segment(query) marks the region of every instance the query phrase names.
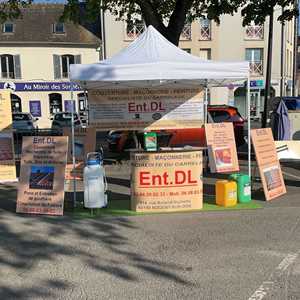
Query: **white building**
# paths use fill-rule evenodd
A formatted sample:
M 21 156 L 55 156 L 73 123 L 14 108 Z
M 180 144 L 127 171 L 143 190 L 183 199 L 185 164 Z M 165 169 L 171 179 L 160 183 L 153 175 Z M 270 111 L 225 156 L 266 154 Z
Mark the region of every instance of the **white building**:
M 240 12 L 233 16 L 227 15 L 221 17 L 221 24 L 219 25 L 206 19 L 202 19 L 186 26 L 183 31 L 180 40 L 179 47 L 196 56 L 206 59 L 229 61 L 235 61 L 248 60 L 250 63 L 251 77 L 251 104 L 253 117 L 260 117 L 263 108 L 264 96 L 264 89 L 266 73 L 268 34 L 269 25 L 267 21 L 263 26 L 250 25 L 252 26 L 243 27 Z M 108 13 L 105 13 L 105 44 L 107 57 L 111 57 L 135 39 L 144 29 L 144 23 L 141 21 L 129 26 L 124 22 L 115 20 L 115 17 Z M 211 89 L 210 98 L 212 104 L 233 104 L 237 106 L 242 114 L 245 115 L 245 89 L 241 86 L 232 86 L 228 87 Z M 283 70 L 285 86 L 283 94 L 289 95 L 291 91 L 291 83 L 293 75 L 293 56 L 294 26 L 292 20 L 286 24 L 284 31 L 284 62 Z M 272 74 L 272 88 L 273 94 L 280 95 L 281 66 L 281 25 L 277 20 L 282 8 L 278 8 L 275 12 L 273 53 Z
M 99 36 L 100 28 L 92 24 L 75 25 L 71 23 L 60 23 L 59 19 L 63 10 L 63 4 L 35 4 L 23 10 L 23 18 L 3 24 L 0 36 L 1 77 L 0 82 L 0 88 L 7 87 L 12 88 L 12 107 L 13 111 L 31 112 L 35 116 L 39 118 L 38 124 L 40 128 L 51 126 L 50 116 L 55 112 L 72 110 L 72 106 L 70 105 L 71 95 L 69 80 L 69 65 L 73 63 L 96 63 L 99 59 L 99 52 L 96 51 L 100 44 Z M 83 92 L 77 85 L 73 94 L 76 104 L 76 109 L 83 112 L 85 108 L 85 104 Z

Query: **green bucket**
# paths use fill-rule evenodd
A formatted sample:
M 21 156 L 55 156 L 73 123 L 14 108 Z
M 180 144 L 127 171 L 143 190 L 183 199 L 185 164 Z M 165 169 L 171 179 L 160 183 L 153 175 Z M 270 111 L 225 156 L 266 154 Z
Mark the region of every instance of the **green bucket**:
M 237 184 L 237 192 L 238 202 L 241 203 L 247 203 L 251 201 L 251 184 L 249 175 L 237 173 L 229 176 L 229 179 L 235 181 Z

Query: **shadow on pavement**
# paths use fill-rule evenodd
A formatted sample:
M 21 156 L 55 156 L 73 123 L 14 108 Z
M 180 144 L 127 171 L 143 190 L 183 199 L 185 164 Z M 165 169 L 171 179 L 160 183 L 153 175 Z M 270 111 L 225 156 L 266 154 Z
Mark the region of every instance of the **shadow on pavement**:
M 179 274 L 175 274 L 177 270 L 182 270 L 181 266 L 158 260 L 150 260 L 141 253 L 137 252 L 126 236 L 139 229 L 127 218 L 115 218 L 104 217 L 97 219 L 85 219 L 73 218 L 69 215 L 62 217 L 15 214 L 15 207 L 16 191 L 14 186 L 0 185 L 0 267 L 4 274 L 16 273 L 28 275 L 29 282 L 25 280 L 21 287 L 8 280 L 0 280 L 0 299 L 24 299 L 24 295 L 29 299 L 39 297 L 44 299 L 56 297 L 57 289 L 72 290 L 72 282 L 51 279 L 46 268 L 42 271 L 44 275 L 35 280 L 31 277 L 39 271 L 40 265 L 59 264 L 59 258 L 65 260 L 76 263 L 78 260 L 89 269 L 97 272 L 104 273 L 123 281 L 137 282 L 143 279 L 137 277 L 137 273 L 144 272 L 151 274 L 154 278 L 161 277 L 177 284 L 189 285 L 193 284 Z M 106 257 L 102 252 L 108 252 L 119 257 L 115 261 Z M 84 245 L 91 240 L 97 251 L 92 251 Z M 115 195 L 119 200 L 121 195 Z M 128 248 L 133 249 L 128 252 Z

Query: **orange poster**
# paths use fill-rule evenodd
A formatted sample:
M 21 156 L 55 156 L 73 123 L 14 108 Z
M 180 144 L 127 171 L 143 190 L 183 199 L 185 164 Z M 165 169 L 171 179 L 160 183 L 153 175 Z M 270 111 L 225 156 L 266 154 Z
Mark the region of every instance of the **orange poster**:
M 190 150 L 192 151 L 178 151 L 155 153 L 153 152 L 131 153 L 131 167 L 132 171 L 131 194 L 131 209 L 138 212 L 163 212 L 182 211 L 202 209 L 203 203 L 202 161 L 202 151 Z
M 17 213 L 47 214 L 52 215 L 63 215 L 64 199 L 64 176 L 67 157 L 68 137 L 52 137 L 48 136 L 34 137 L 25 137 L 24 135 L 23 139 L 21 161 L 20 179 L 18 187 L 17 208 Z
M 271 129 L 269 128 L 264 128 L 262 129 L 255 129 L 251 130 L 251 136 L 256 156 L 256 158 L 261 178 L 265 196 L 267 201 L 278 197 L 286 193 L 286 189 L 279 162 L 276 150 L 276 148 Z
M 234 172 L 239 171 L 239 166 L 237 153 L 234 132 L 232 123 L 228 122 L 229 123 L 215 123 L 205 124 L 205 131 L 208 150 L 209 156 L 209 162 L 210 168 L 212 173 L 223 173 Z
M 63 132 L 64 136 L 68 136 L 69 143 L 68 144 L 68 151 L 67 164 L 65 174 L 65 191 L 70 192 L 74 191 L 74 184 L 73 180 L 76 179 L 76 191 L 84 191 L 83 182 L 83 170 L 85 165 L 86 155 L 90 152 L 94 152 L 96 147 L 96 130 L 93 128 L 75 128 L 75 161 L 76 159 L 75 169 L 73 169 L 72 156 L 72 145 L 71 128 L 64 128 Z
M 0 90 L 0 131 L 5 130 L 11 130 L 12 128 L 12 119 L 11 106 L 10 91 L 8 90 Z
M 16 170 L 14 152 L 13 133 L 11 132 L 0 131 L 0 182 L 6 182 L 15 181 L 17 180 L 16 175 Z

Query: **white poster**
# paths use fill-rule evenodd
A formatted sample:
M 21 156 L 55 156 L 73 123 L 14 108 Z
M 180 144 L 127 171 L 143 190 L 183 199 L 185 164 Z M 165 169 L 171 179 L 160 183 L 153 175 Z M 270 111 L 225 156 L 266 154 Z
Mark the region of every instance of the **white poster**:
M 111 90 L 91 90 L 89 94 L 90 126 L 95 128 L 104 130 L 129 129 L 135 130 L 146 129 L 161 129 L 184 128 L 197 128 L 202 126 L 204 122 L 203 95 L 200 89 L 127 89 Z

